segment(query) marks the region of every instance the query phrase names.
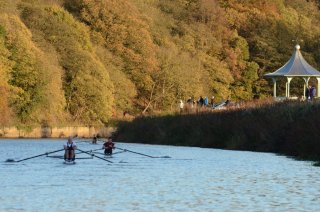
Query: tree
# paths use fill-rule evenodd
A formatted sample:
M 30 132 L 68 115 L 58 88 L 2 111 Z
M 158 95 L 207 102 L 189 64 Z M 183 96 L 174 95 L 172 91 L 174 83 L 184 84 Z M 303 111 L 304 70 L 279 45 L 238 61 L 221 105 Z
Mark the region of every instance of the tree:
M 148 101 L 149 97 L 152 92 L 152 88 L 154 83 L 151 76 L 158 68 L 157 60 L 155 56 L 156 48 L 154 44 L 147 25 L 133 4 L 127 1 L 119 0 L 108 0 L 104 1 L 92 0 L 76 0 L 77 9 L 74 8 L 70 11 L 78 11 L 74 13 L 78 15 L 79 19 L 88 25 L 95 33 L 100 35 L 104 40 L 104 46 L 117 57 L 121 58 L 123 63 L 122 70 L 135 85 L 137 89 L 137 102 L 140 107 L 144 108 Z M 70 9 L 70 3 L 66 2 L 66 7 Z
M 31 40 L 31 33 L 19 19 L 18 17 L 14 16 L 5 15 L 0 18 L 0 23 L 3 24 L 7 32 L 5 38 L 5 43 L 6 47 L 11 53 L 9 59 L 15 62 L 9 73 L 10 77 L 8 83 L 13 87 L 14 94 L 10 96 L 11 102 L 11 106 L 17 115 L 17 116 L 22 123 L 28 123 L 38 121 L 41 115 L 38 113 L 40 108 L 42 108 L 45 104 L 45 87 L 48 82 L 46 76 L 46 74 L 41 62 L 38 58 L 41 53 Z
M 1 113 L 0 120 L 0 126 L 8 126 L 12 121 L 13 116 L 10 106 L 9 108 L 10 87 L 8 83 L 9 79 L 9 74 L 11 70 L 13 65 L 12 61 L 9 60 L 10 54 L 9 50 L 6 48 L 5 43 L 5 38 L 6 32 L 4 27 L 0 25 L 0 115 Z
M 86 124 L 98 123 L 96 124 L 107 123 L 112 114 L 113 98 L 113 85 L 110 80 L 108 72 L 95 54 L 93 50 L 89 32 L 87 27 L 77 21 L 68 13 L 59 6 L 39 7 L 25 3 L 22 8 L 22 15 L 23 19 L 26 23 L 34 32 L 43 37 L 50 45 L 54 46 L 55 50 L 59 55 L 59 64 L 64 68 L 63 87 L 65 93 L 66 103 L 66 109 L 71 115 L 74 121 Z

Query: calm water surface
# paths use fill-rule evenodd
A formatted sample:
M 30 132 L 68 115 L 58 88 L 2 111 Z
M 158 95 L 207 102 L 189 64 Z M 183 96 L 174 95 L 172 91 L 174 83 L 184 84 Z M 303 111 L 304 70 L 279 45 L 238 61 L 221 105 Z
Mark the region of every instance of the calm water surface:
M 111 158 L 112 164 L 97 158 L 93 159 L 79 159 L 75 165 L 64 165 L 62 159 L 50 158 L 44 156 L 17 163 L 5 163 L 8 158 L 17 160 L 60 149 L 64 140 L 0 140 L 0 211 L 147 211 L 276 211 L 320 211 L 320 168 L 312 166 L 310 162 L 297 161 L 273 154 L 219 150 L 198 148 L 116 143 L 118 147 L 154 156 L 168 156 L 172 158 L 151 158 L 127 152 L 116 154 Z M 85 150 L 97 149 L 101 146 L 83 142 L 78 144 L 80 149 Z M 78 153 L 77 157 L 87 157 L 87 155 Z M 52 155 L 61 156 L 61 152 Z

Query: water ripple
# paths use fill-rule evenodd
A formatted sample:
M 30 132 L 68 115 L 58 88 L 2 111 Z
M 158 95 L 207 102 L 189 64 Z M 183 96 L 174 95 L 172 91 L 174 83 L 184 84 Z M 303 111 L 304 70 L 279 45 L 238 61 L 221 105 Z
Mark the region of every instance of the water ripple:
M 37 158 L 19 163 L 0 163 L 0 211 L 147 211 L 193 211 L 316 211 L 320 210 L 320 169 L 312 166 L 310 162 L 297 161 L 271 154 L 263 153 L 229 151 L 210 149 L 117 143 L 118 147 L 157 156 L 168 155 L 172 158 L 149 158 L 139 155 L 124 153 L 118 154 L 107 160 L 113 160 L 112 164 L 99 159 L 79 160 L 72 166 L 63 164 L 61 159 L 53 158 Z M 43 153 L 61 147 L 63 141 L 59 140 L 42 141 L 2 140 L 0 144 L 0 160 L 4 161 L 9 158 L 19 159 Z M 93 149 L 91 145 L 81 143 L 81 148 L 88 150 Z

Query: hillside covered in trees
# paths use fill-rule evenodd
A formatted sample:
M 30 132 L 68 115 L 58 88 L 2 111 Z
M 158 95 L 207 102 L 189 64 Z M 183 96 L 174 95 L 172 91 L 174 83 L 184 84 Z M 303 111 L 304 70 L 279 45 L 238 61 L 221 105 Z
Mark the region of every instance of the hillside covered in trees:
M 218 99 L 230 98 L 237 100 L 249 100 L 253 98 L 262 98 L 270 95 L 270 84 L 262 77 L 265 73 L 274 71 L 285 63 L 289 58 L 296 42 L 300 42 L 305 59 L 316 68 L 320 69 L 320 2 L 315 0 L 83 0 L 0 0 L 0 126 L 40 124 L 55 126 L 72 124 L 91 125 L 105 125 L 112 117 L 121 116 L 124 111 L 134 114 L 158 112 L 170 112 L 176 107 L 177 99 L 185 99 L 190 96 L 197 98 L 201 95 L 214 95 Z M 292 94 L 299 95 L 299 79 L 292 82 Z

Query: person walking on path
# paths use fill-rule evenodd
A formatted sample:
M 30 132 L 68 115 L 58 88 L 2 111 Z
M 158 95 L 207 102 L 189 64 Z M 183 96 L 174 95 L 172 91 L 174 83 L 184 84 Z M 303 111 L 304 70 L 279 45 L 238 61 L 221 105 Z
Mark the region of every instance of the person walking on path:
M 305 95 L 307 100 L 309 101 L 311 98 L 311 86 L 310 85 L 306 88 L 306 91 Z
M 198 101 L 199 106 L 202 107 L 204 103 L 204 100 L 202 96 L 201 95 Z
M 213 109 L 215 107 L 214 98 L 216 97 L 212 96 L 211 99 L 210 103 L 210 107 Z
M 316 96 L 316 89 L 314 85 L 313 85 L 310 90 L 310 99 L 313 100 L 314 100 L 314 99 Z
M 184 104 L 182 100 L 180 98 L 179 102 L 180 114 L 182 113 L 184 108 Z
M 205 95 L 204 102 L 204 106 L 207 107 L 209 103 L 208 101 L 208 97 L 206 96 Z

